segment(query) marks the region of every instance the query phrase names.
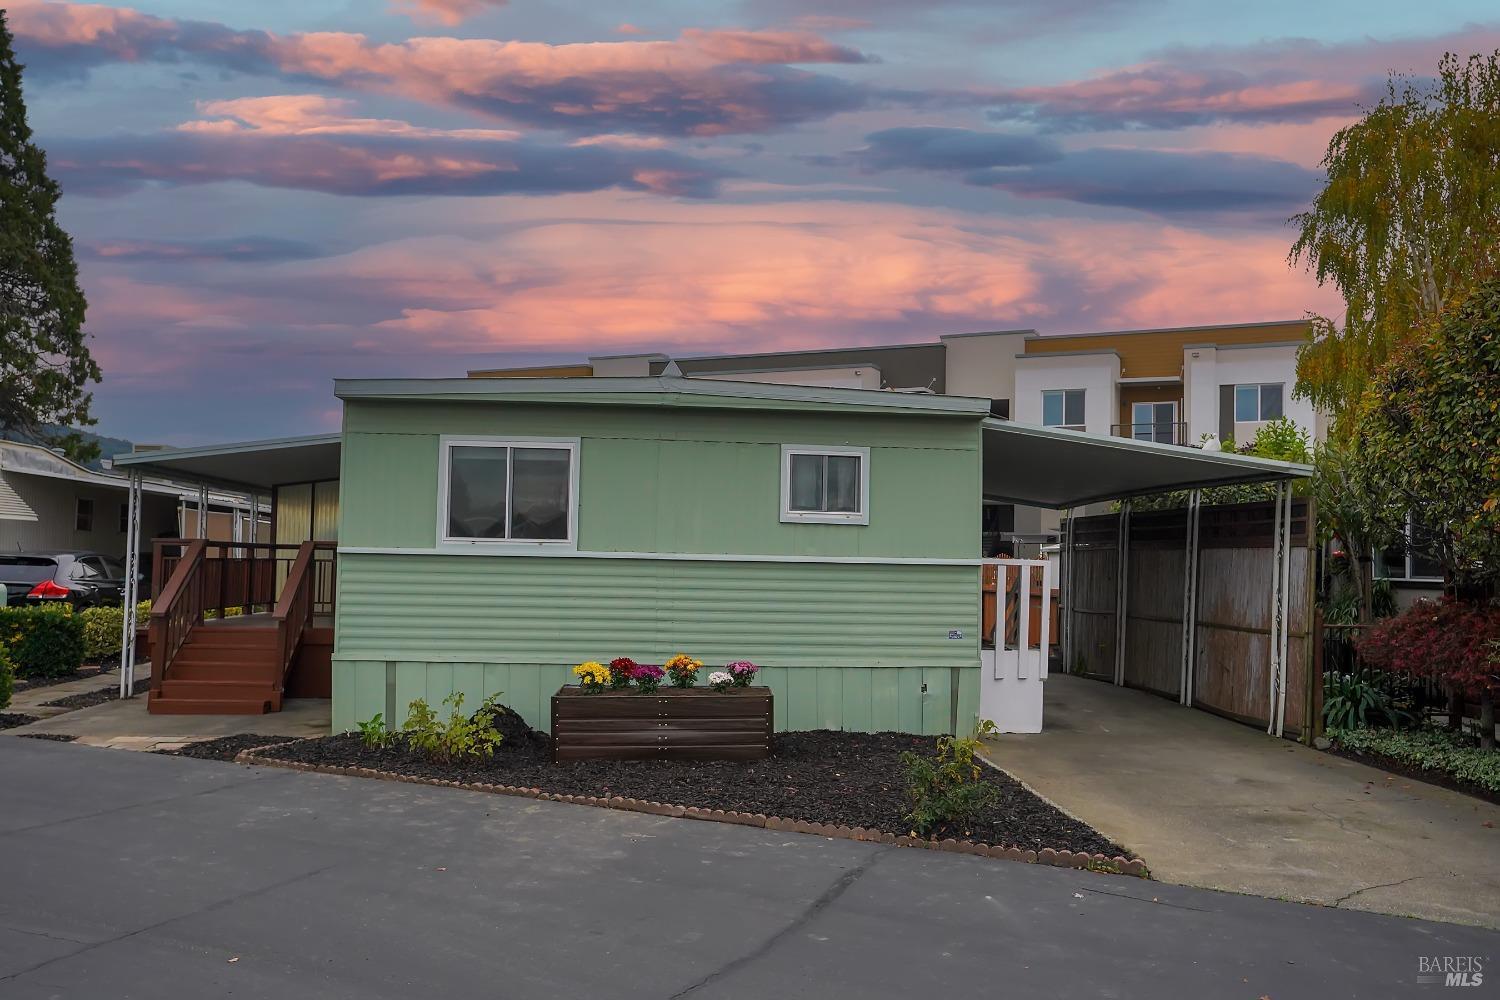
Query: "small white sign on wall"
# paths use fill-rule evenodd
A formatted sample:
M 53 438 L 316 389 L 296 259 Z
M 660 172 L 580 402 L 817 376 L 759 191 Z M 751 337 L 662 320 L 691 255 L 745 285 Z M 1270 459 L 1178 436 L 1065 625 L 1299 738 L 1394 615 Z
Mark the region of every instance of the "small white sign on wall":
M 948 633 L 948 640 L 961 640 L 965 637 L 963 631 L 959 629 L 951 629 Z

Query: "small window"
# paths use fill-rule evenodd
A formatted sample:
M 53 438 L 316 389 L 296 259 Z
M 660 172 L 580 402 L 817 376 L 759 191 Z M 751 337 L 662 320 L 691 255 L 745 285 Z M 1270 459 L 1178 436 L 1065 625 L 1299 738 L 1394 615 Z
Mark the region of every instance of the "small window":
M 1283 383 L 1272 383 L 1268 384 L 1236 384 L 1234 393 L 1236 422 L 1258 422 L 1278 419 L 1283 416 Z
M 93 530 L 94 516 L 94 499 L 81 497 L 76 500 L 75 517 L 75 530 L 87 532 Z
M 103 578 L 98 561 L 88 557 L 75 560 L 69 570 L 69 579 L 76 581 L 88 581 L 99 580 Z
M 1044 390 L 1042 394 L 1043 412 L 1043 425 L 1078 430 L 1085 430 L 1085 391 L 1081 389 L 1068 389 L 1064 390 Z
M 1436 531 L 1421 523 L 1409 513 L 1401 536 L 1389 547 L 1379 554 L 1379 570 L 1387 579 L 1413 581 L 1441 581 L 1444 577 L 1442 564 L 1436 557 L 1439 537 Z
M 869 448 L 834 448 L 814 446 L 784 446 L 782 453 L 782 500 L 781 521 L 786 522 L 868 524 L 868 478 Z
M 508 542 L 573 543 L 576 509 L 577 441 L 530 440 L 444 439 L 440 491 L 440 538 L 447 543 L 504 543 Z

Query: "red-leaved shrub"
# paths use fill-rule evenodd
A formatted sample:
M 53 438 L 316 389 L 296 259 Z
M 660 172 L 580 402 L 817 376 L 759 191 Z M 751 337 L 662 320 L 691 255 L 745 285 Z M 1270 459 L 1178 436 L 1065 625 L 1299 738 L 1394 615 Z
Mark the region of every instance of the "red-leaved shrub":
M 1487 691 L 1500 695 L 1500 664 L 1494 659 L 1500 638 L 1500 605 L 1463 602 L 1446 597 L 1438 601 L 1419 599 L 1403 613 L 1373 625 L 1357 643 L 1358 652 L 1365 661 L 1377 667 L 1418 677 L 1437 679 L 1477 700 Z

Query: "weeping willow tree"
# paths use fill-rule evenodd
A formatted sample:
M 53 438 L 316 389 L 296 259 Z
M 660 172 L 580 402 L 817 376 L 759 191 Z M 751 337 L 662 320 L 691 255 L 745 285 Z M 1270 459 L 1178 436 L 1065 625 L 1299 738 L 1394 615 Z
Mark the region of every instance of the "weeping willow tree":
M 1296 392 L 1333 417 L 1334 436 L 1346 439 L 1353 434 L 1354 410 L 1375 372 L 1400 345 L 1422 337 L 1445 306 L 1465 298 L 1478 283 L 1500 271 L 1500 53 L 1461 60 L 1450 53 L 1441 60 L 1437 80 L 1420 82 L 1393 76 L 1381 102 L 1332 138 L 1323 162 L 1328 181 L 1309 211 L 1294 218 L 1301 230 L 1289 256 L 1314 273 L 1320 285 L 1332 281 L 1347 303 L 1342 323 L 1315 316 L 1313 339 L 1299 351 Z

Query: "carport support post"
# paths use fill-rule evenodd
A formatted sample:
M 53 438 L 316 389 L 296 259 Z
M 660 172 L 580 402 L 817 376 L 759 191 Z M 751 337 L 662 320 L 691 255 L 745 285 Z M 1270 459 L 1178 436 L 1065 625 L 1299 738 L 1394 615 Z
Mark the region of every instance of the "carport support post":
M 128 479 L 126 533 L 126 569 L 123 591 L 120 678 L 120 698 L 127 698 L 133 696 L 136 642 L 140 547 L 141 476 L 139 472 L 130 472 Z
M 1119 536 L 1117 546 L 1116 640 L 1115 652 L 1114 683 L 1118 686 L 1124 686 L 1125 648 L 1127 632 L 1126 621 L 1128 610 L 1128 588 L 1129 574 L 1128 570 L 1131 508 L 1132 503 L 1130 499 L 1122 501 L 1119 519 Z
M 1183 619 L 1182 658 L 1179 688 L 1179 702 L 1185 706 L 1192 706 L 1195 657 L 1199 524 L 1202 491 L 1195 489 L 1189 493 L 1186 517 L 1186 531 L 1183 574 Z
M 1270 637 L 1270 681 L 1267 734 L 1278 736 L 1283 734 L 1286 690 L 1286 663 L 1288 652 L 1287 596 L 1289 588 L 1291 533 L 1291 483 L 1286 481 L 1277 484 L 1275 500 L 1275 514 L 1272 544 L 1273 544 Z
M 1072 600 L 1074 553 L 1074 508 L 1069 507 L 1065 512 L 1064 530 L 1060 587 L 1060 613 L 1061 634 L 1059 638 L 1062 658 L 1061 669 L 1063 673 L 1069 673 L 1072 665 Z
M 207 514 L 208 492 L 206 484 L 200 484 L 198 492 L 197 505 L 197 537 L 206 539 L 207 529 Z

